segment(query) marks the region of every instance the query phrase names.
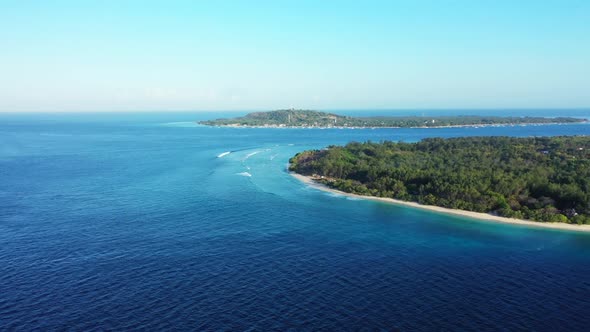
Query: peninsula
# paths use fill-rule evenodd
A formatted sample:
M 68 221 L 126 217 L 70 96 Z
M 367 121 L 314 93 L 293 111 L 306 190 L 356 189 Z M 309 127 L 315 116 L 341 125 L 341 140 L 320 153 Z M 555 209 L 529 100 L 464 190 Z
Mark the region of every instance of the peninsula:
M 522 138 L 502 137 L 471 137 L 444 139 L 436 138 L 425 139 L 417 143 L 390 142 L 374 143 L 350 143 L 345 146 L 331 146 L 325 149 L 300 152 L 290 160 L 289 170 L 315 182 L 344 193 L 365 196 L 381 200 L 390 200 L 407 205 L 457 212 L 477 218 L 511 220 L 527 220 L 547 223 L 590 224 L 590 136 L 565 137 Z
M 242 117 L 201 121 L 199 123 L 204 125 L 215 126 L 246 127 L 275 127 L 312 128 L 426 128 L 472 126 L 513 125 L 538 124 L 558 124 L 587 122 L 587 119 L 564 117 L 549 118 L 545 117 L 516 117 L 482 116 L 467 115 L 463 116 L 383 116 L 361 117 L 344 116 L 330 113 L 308 110 L 299 110 L 289 109 L 264 112 L 258 112 L 250 113 Z

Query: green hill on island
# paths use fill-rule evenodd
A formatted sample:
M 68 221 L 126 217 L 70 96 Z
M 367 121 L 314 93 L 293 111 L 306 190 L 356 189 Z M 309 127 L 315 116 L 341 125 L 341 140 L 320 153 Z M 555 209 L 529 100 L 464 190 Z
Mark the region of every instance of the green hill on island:
M 547 222 L 560 222 L 590 224 L 590 136 L 565 137 L 514 138 L 508 137 L 471 137 L 446 139 L 436 138 L 425 139 L 417 143 L 390 142 L 374 143 L 350 143 L 345 146 L 331 146 L 323 150 L 303 151 L 290 159 L 290 170 L 303 175 L 311 176 L 317 181 L 339 190 L 350 193 L 391 198 L 456 209 L 495 214 L 501 216 Z
M 575 123 L 588 121 L 584 119 L 565 117 L 550 118 L 542 117 L 510 117 L 488 116 L 432 116 L 428 117 L 422 116 L 384 116 L 358 117 L 344 116 L 330 113 L 308 110 L 280 110 L 265 112 L 258 112 L 250 113 L 242 117 L 201 121 L 199 123 L 204 125 L 217 126 L 256 127 L 369 127 L 431 127 L 492 125 L 521 124 Z

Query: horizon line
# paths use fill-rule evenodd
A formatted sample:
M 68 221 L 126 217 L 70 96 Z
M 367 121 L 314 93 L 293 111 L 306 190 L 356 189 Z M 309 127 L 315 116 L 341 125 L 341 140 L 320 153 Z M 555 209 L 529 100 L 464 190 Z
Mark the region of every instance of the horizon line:
M 8 114 L 9 113 L 102 113 L 145 113 L 168 112 L 176 112 L 181 113 L 192 112 L 196 113 L 207 112 L 211 113 L 218 112 L 264 112 L 280 110 L 288 110 L 333 111 L 452 111 L 460 111 L 464 110 L 475 111 L 524 110 L 528 111 L 533 110 L 574 110 L 578 111 L 583 110 L 590 110 L 590 106 L 584 107 L 418 107 L 396 108 L 381 108 L 377 107 L 373 108 L 295 108 L 291 107 L 279 108 L 255 108 L 233 109 L 146 109 L 120 110 L 112 109 L 102 110 L 98 109 L 94 110 L 0 110 L 0 113 Z

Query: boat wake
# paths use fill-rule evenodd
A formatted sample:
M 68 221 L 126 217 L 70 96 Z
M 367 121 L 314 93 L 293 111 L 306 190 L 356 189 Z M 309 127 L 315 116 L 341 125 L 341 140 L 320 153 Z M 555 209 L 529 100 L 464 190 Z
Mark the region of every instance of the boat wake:
M 238 175 L 248 177 L 252 177 L 252 175 L 248 172 L 243 172 L 235 174 Z
M 244 161 L 257 154 L 261 152 L 262 151 L 257 151 L 250 153 L 246 155 L 242 161 Z
M 225 156 L 230 154 L 232 152 L 230 151 L 226 151 L 228 152 L 224 152 L 218 155 L 217 154 L 217 158 L 223 158 Z

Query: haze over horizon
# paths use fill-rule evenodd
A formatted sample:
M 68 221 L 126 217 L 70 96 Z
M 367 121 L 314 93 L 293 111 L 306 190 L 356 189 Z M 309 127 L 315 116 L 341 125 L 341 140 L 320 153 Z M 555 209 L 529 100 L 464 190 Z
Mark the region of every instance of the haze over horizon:
M 497 1 L 490 3 L 467 1 L 383 1 L 355 2 L 269 1 L 202 2 L 182 1 L 74 1 L 30 2 L 0 0 L 0 73 L 0 111 L 142 111 L 165 110 L 265 110 L 294 107 L 325 110 L 346 109 L 410 109 L 583 108 L 590 108 L 590 1 Z

